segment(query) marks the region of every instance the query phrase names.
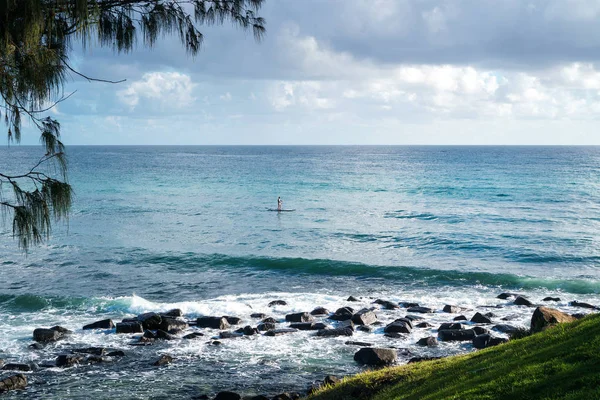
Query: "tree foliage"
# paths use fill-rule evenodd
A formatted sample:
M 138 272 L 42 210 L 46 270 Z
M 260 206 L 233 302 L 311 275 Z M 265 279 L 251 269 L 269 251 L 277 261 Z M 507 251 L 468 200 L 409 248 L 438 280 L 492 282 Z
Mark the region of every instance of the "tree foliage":
M 46 114 L 52 107 L 68 98 L 64 93 L 64 85 L 70 76 L 76 75 L 92 81 L 100 80 L 86 76 L 73 68 L 68 62 L 75 43 L 80 43 L 86 48 L 97 46 L 111 48 L 117 53 L 134 51 L 137 46 L 152 47 L 163 36 L 176 35 L 189 55 L 196 56 L 204 39 L 199 26 L 229 22 L 246 30 L 251 30 L 258 41 L 265 33 L 265 21 L 256 14 L 265 0 L 0 0 L 0 117 L 4 118 L 9 142 L 20 142 L 23 119 L 38 130 L 45 153 L 29 171 L 15 175 L 0 173 L 0 211 L 13 217 L 13 235 L 25 252 L 30 245 L 40 243 L 50 235 L 52 222 L 67 218 L 71 206 L 73 193 L 67 178 L 67 162 L 64 146 L 60 139 L 60 123 Z

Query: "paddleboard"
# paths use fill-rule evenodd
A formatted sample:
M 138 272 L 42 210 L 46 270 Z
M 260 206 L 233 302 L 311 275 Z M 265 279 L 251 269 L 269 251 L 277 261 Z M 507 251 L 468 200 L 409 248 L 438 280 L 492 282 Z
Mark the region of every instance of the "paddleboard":
M 294 209 L 280 209 L 282 210 L 274 209 L 269 209 L 266 211 L 281 212 L 292 212 L 296 210 Z

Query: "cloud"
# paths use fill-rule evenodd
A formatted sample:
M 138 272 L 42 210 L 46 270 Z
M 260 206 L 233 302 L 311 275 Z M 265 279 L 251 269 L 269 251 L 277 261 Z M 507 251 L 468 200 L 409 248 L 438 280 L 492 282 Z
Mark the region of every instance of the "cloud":
M 169 111 L 187 109 L 195 100 L 192 94 L 194 85 L 190 76 L 177 72 L 153 72 L 144 74 L 140 80 L 134 81 L 125 88 L 117 92 L 117 97 L 121 103 L 129 107 L 133 112 L 140 104 L 154 111 L 159 110 L 165 110 Z

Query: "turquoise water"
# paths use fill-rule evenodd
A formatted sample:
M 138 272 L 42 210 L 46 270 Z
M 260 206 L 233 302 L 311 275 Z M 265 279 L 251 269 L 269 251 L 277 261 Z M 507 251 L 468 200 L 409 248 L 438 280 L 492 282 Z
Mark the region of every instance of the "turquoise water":
M 213 391 L 234 388 L 248 392 L 273 391 L 278 387 L 298 390 L 327 373 L 346 374 L 361 370 L 352 361 L 353 350 L 335 338 L 319 346 L 307 332 L 293 337 L 231 341 L 217 351 L 202 344 L 130 350 L 125 338 L 81 332 L 82 324 L 106 317 L 119 318 L 146 311 L 159 311 L 177 305 L 191 316 L 228 314 L 248 318 L 250 307 L 282 318 L 288 311 L 309 311 L 316 306 L 341 307 L 349 295 L 364 296 L 362 305 L 371 306 L 372 298 L 383 297 L 397 301 L 413 301 L 436 308 L 452 303 L 474 308 L 499 304 L 495 296 L 502 291 L 519 291 L 538 301 L 549 294 L 562 297 L 557 307 L 574 312 L 567 302 L 575 299 L 599 304 L 600 280 L 600 147 L 75 147 L 69 147 L 70 176 L 76 195 L 69 224 L 56 226 L 49 244 L 31 250 L 27 256 L 19 253 L 6 224 L 0 232 L 0 313 L 9 318 L 0 322 L 0 358 L 37 363 L 54 356 L 57 348 L 35 353 L 26 349 L 34 327 L 60 324 L 76 331 L 73 341 L 110 345 L 132 351 L 131 364 L 36 373 L 27 395 L 62 398 L 68 388 L 71 398 L 90 389 L 116 396 L 134 390 L 142 398 L 176 392 L 184 398 L 197 391 Z M 38 147 L 0 147 L 0 171 L 24 170 L 41 151 Z M 168 369 L 157 371 L 138 361 L 163 352 L 175 353 L 181 360 Z M 517 325 L 526 325 L 532 310 L 521 307 L 507 307 L 497 312 Z M 378 331 L 354 337 L 387 346 L 389 340 Z M 414 334 L 393 344 L 420 353 L 413 343 L 426 332 Z M 468 345 L 445 345 L 435 351 L 445 355 L 472 350 Z M 285 298 L 289 305 L 272 310 L 265 305 L 275 298 Z M 292 213 L 273 213 L 279 195 Z M 164 382 L 175 379 L 170 387 L 147 387 L 147 381 Z M 402 310 L 379 316 L 384 320 L 404 315 Z M 432 322 L 447 322 L 448 316 L 435 314 Z

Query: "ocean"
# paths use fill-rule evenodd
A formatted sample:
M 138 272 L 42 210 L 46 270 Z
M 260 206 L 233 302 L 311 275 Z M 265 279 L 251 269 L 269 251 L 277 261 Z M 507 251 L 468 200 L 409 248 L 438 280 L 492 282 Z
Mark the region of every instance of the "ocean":
M 148 347 L 130 347 L 131 335 L 117 335 L 110 331 L 82 331 L 82 325 L 109 317 L 116 321 L 145 312 L 181 308 L 189 319 L 204 315 L 241 317 L 244 325 L 257 325 L 250 315 L 259 311 L 282 321 L 287 313 L 309 311 L 320 305 L 332 310 L 349 305 L 356 309 L 374 306 L 382 323 L 371 332 L 355 332 L 352 339 L 386 347 L 406 348 L 415 356 L 441 356 L 475 351 L 469 342 L 442 343 L 436 348 L 419 348 L 417 339 L 435 334 L 438 325 L 455 317 L 440 311 L 446 303 L 462 306 L 468 319 L 477 310 L 492 310 L 495 322 L 527 327 L 534 309 L 495 298 L 501 292 L 517 292 L 542 305 L 544 296 L 561 297 L 552 306 L 571 313 L 590 311 L 569 306 L 572 299 L 600 305 L 600 147 L 315 146 L 69 146 L 69 177 L 76 196 L 68 224 L 55 224 L 50 241 L 23 254 L 12 237 L 10 219 L 0 226 L 0 360 L 42 365 L 75 347 L 103 346 L 125 351 L 126 356 L 108 363 L 64 369 L 47 367 L 28 373 L 29 389 L 6 398 L 185 398 L 231 389 L 247 394 L 301 391 L 327 374 L 348 375 L 364 369 L 352 360 L 356 347 L 344 344 L 349 338 L 317 338 L 310 330 L 277 337 L 256 336 L 223 340 L 220 346 L 209 344 L 216 331 L 205 330 L 205 340 L 160 342 Z M 382 311 L 373 301 L 379 298 L 397 302 L 414 302 L 438 312 L 422 316 L 435 326 L 394 339 L 383 336 L 383 325 L 407 314 L 406 309 Z M 0 172 L 18 172 L 29 168 L 42 152 L 41 147 L 15 146 L 0 148 Z M 34 328 L 60 325 L 75 331 L 69 338 L 40 350 L 30 350 Z M 161 354 L 171 354 L 176 361 L 160 369 L 149 364 Z M 277 207 L 278 195 L 290 213 L 267 211 Z M 270 300 L 283 299 L 288 304 L 268 308 Z M 350 295 L 360 298 L 358 302 L 346 302 Z M 0 370 L 0 378 L 10 374 Z

